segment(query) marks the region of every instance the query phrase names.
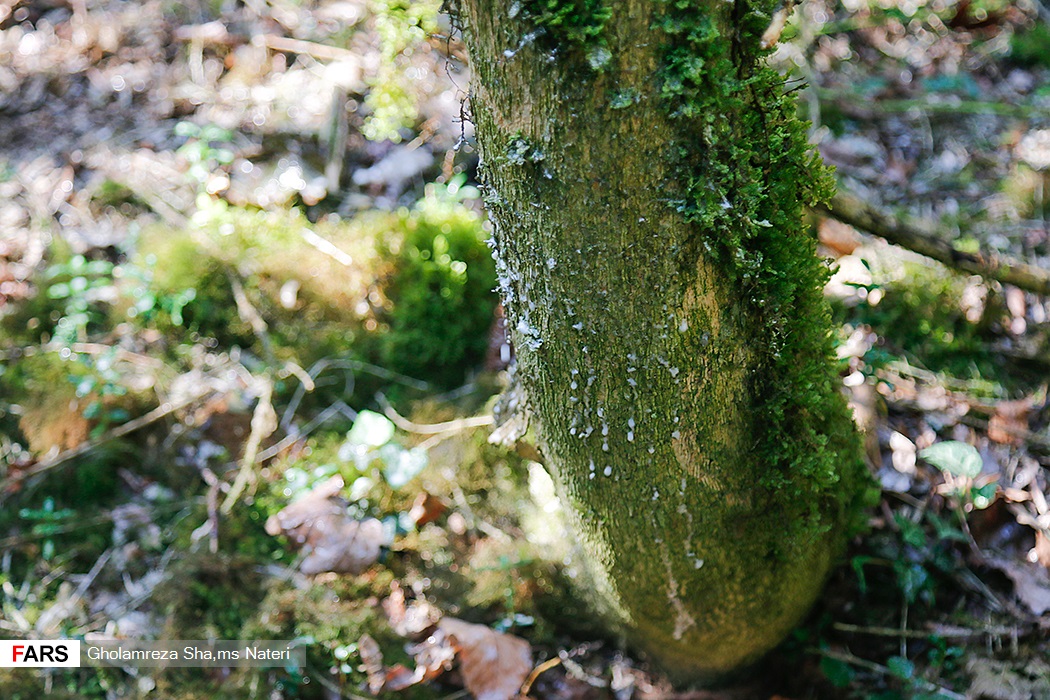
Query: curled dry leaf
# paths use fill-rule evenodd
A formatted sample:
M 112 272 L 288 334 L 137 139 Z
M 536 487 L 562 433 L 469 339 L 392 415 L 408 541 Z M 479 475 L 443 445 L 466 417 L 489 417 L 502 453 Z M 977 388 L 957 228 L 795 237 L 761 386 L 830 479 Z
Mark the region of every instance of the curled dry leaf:
M 343 486 L 342 477 L 335 476 L 321 484 L 267 520 L 265 528 L 267 533 L 273 535 L 283 534 L 291 539 L 295 546 L 304 548 L 306 555 L 299 567 L 303 574 L 311 575 L 326 572 L 360 574 L 378 560 L 383 539 L 383 525 L 376 519 L 355 520 L 347 515 L 345 500 L 338 496 Z
M 441 499 L 426 492 L 422 492 L 416 498 L 409 512 L 409 517 L 415 524 L 417 528 L 436 520 L 447 510 L 447 506 Z
M 509 700 L 517 695 L 532 666 L 531 649 L 529 643 L 519 637 L 495 631 L 485 626 L 445 617 L 438 624 L 438 630 L 451 638 L 453 648 L 460 662 L 460 666 L 466 688 L 479 700 Z

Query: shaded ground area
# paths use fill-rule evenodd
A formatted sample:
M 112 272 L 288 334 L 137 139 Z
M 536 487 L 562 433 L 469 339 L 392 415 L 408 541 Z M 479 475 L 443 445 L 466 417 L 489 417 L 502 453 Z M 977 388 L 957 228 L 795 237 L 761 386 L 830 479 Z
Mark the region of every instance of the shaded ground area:
M 813 222 L 836 273 L 828 287 L 840 332 L 841 371 L 884 493 L 869 534 L 854 543 L 817 610 L 758 672 L 719 691 L 679 691 L 600 627 L 572 585 L 579 574 L 549 478 L 530 453 L 490 444 L 491 414 L 512 353 L 504 340 L 472 151 L 464 49 L 433 4 L 383 2 L 97 3 L 11 0 L 0 4 L 0 543 L 0 632 L 6 637 L 67 636 L 175 639 L 294 639 L 307 649 L 307 667 L 266 670 L 0 671 L 0 695 L 72 697 L 514 697 L 522 686 L 535 698 L 1041 698 L 1050 696 L 1050 546 L 1047 299 L 948 269 L 824 218 Z M 925 218 L 961 251 L 986 250 L 1048 268 L 1046 171 L 1050 164 L 1050 36 L 1040 4 L 980 2 L 811 2 L 796 12 L 774 54 L 844 188 L 870 202 Z

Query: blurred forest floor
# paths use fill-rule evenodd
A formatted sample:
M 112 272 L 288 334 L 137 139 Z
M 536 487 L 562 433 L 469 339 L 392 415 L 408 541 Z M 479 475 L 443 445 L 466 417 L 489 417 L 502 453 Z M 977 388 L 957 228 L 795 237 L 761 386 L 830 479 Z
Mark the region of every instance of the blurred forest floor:
M 571 583 L 579 573 L 550 480 L 528 451 L 491 444 L 492 410 L 511 359 L 496 298 L 466 94 L 470 74 L 463 46 L 434 2 L 269 0 L 228 1 L 0 0 L 0 636 L 168 639 L 293 639 L 308 650 L 305 669 L 57 669 L 40 673 L 0 670 L 3 698 L 242 698 L 512 698 L 523 684 L 534 698 L 962 698 L 1020 700 L 1050 697 L 1049 301 L 1045 295 L 959 272 L 815 213 L 812 222 L 835 273 L 827 287 L 840 337 L 841 372 L 884 494 L 868 534 L 854 543 L 814 613 L 751 679 L 719 691 L 675 692 L 665 678 L 599 626 Z M 844 190 L 886 211 L 920 221 L 962 255 L 980 252 L 1050 270 L 1050 15 L 1038 0 L 809 0 L 796 11 L 773 54 Z

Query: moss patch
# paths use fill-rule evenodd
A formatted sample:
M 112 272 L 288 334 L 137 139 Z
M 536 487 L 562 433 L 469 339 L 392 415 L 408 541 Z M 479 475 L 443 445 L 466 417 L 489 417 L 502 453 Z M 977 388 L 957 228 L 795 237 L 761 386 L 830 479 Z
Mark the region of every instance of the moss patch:
M 785 92 L 782 76 L 761 61 L 760 38 L 775 8 L 775 2 L 736 3 L 729 26 L 720 26 L 705 2 L 664 1 L 665 11 L 654 26 L 665 35 L 660 81 L 663 105 L 683 135 L 678 152 L 680 179 L 686 183 L 686 197 L 672 205 L 696 227 L 702 239 L 702 254 L 713 257 L 740 292 L 746 312 L 761 330 L 760 360 L 753 374 L 750 394 L 756 397 L 756 461 L 768 465 L 762 485 L 783 492 L 779 501 L 795 504 L 791 528 L 803 537 L 832 528 L 844 515 L 829 504 L 841 499 L 842 480 L 846 497 L 865 473 L 855 433 L 846 415 L 831 368 L 830 314 L 820 294 L 829 272 L 816 258 L 815 242 L 804 224 L 804 208 L 829 197 L 834 186 L 829 172 L 807 142 L 805 124 L 797 119 L 795 100 Z

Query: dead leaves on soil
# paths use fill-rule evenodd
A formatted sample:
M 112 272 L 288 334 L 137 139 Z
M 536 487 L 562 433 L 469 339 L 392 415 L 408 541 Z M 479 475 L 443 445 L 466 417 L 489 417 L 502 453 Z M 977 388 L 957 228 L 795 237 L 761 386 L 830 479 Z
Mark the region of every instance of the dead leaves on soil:
M 295 546 L 303 548 L 306 553 L 300 565 L 300 572 L 310 575 L 328 572 L 360 574 L 370 567 L 379 557 L 384 535 L 382 523 L 374 518 L 355 520 L 347 514 L 347 503 L 339 495 L 344 484 L 341 477 L 335 476 L 321 484 L 268 519 L 265 526 L 266 532 L 274 536 L 282 534 L 288 537 Z
M 377 694 L 380 690 L 397 691 L 442 675 L 458 661 L 464 686 L 478 700 L 510 700 L 518 696 L 521 687 L 532 668 L 532 656 L 530 644 L 522 638 L 496 631 L 486 626 L 467 622 L 451 617 L 441 617 L 437 609 L 424 601 L 415 601 L 406 605 L 403 590 L 395 583 L 383 606 L 392 627 L 403 636 L 415 638 L 425 635 L 422 640 L 407 647 L 416 662 L 414 671 L 400 664 L 387 668 L 382 664 L 382 656 L 371 637 L 364 635 L 358 643 L 363 669 L 367 674 L 370 693 Z

